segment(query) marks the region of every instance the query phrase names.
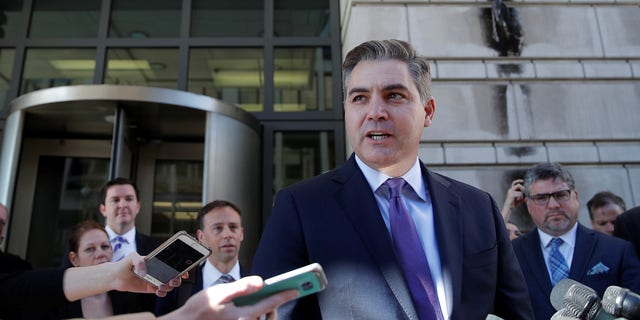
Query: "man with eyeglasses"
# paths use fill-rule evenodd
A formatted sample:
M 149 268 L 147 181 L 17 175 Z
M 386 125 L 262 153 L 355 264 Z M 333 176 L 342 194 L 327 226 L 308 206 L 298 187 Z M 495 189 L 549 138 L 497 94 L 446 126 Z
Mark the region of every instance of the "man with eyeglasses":
M 537 228 L 512 242 L 517 257 L 524 274 L 536 319 L 549 320 L 556 311 L 550 301 L 550 294 L 554 285 L 563 278 L 571 278 L 595 290 L 601 297 L 608 286 L 614 285 L 630 289 L 635 292 L 640 292 L 640 261 L 629 242 L 597 232 L 577 223 L 579 210 L 579 198 L 574 179 L 570 173 L 558 163 L 541 163 L 528 170 L 524 178 L 525 202 L 532 219 Z

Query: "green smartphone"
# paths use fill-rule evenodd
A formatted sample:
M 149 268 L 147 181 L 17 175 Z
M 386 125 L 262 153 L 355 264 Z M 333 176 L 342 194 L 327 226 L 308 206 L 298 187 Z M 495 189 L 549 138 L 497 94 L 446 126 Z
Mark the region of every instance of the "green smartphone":
M 264 286 L 258 291 L 248 295 L 235 298 L 233 301 L 236 306 L 252 305 L 265 298 L 273 294 L 283 291 L 292 289 L 296 289 L 300 292 L 298 298 L 302 297 L 324 290 L 327 285 L 327 279 L 321 266 L 317 263 L 313 263 L 308 265 L 279 275 L 265 280 Z

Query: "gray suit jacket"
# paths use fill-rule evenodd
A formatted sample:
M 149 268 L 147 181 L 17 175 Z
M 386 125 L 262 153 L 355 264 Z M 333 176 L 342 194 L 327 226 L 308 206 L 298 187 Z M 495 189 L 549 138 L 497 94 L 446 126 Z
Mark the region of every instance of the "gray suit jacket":
M 278 311 L 281 318 L 310 319 L 417 319 L 409 291 L 395 255 L 390 236 L 383 221 L 372 191 L 352 156 L 343 167 L 284 189 L 279 193 L 253 262 L 253 273 L 268 277 L 314 262 L 321 263 L 329 281 L 327 289 L 321 293 L 300 299 Z M 525 284 L 498 208 L 489 194 L 457 181 L 430 172 L 421 163 L 423 176 L 433 203 L 435 228 L 443 270 L 453 295 L 448 299 L 452 305 L 451 319 L 483 319 L 490 313 L 506 319 L 532 319 L 532 313 Z

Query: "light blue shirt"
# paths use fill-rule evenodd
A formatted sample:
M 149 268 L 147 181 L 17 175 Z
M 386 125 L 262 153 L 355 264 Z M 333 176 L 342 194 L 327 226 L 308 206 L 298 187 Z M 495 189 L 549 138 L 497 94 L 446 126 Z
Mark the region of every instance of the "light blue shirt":
M 403 188 L 402 193 L 402 197 L 413 220 L 420 237 L 423 249 L 427 258 L 434 284 L 436 288 L 444 319 L 448 319 L 450 312 L 447 301 L 447 292 L 443 276 L 439 253 L 435 233 L 432 204 L 429 193 L 422 178 L 422 174 L 418 158 L 416 158 L 416 162 L 405 174 L 401 176 L 411 188 Z M 356 155 L 356 162 L 374 193 L 375 198 L 381 214 L 389 234 L 391 233 L 389 218 L 389 192 L 387 188 L 381 186 L 387 179 L 392 178 L 373 169 L 368 166 Z
M 564 258 L 570 271 L 571 268 L 572 260 L 575 247 L 576 240 L 577 228 L 578 223 L 574 223 L 576 224 L 567 232 L 557 238 L 561 238 L 564 242 L 558 249 Z M 550 265 L 549 262 L 550 251 L 551 249 L 550 242 L 554 237 L 542 231 L 538 228 L 537 230 L 540 238 L 540 243 L 545 262 L 550 279 L 552 278 Z

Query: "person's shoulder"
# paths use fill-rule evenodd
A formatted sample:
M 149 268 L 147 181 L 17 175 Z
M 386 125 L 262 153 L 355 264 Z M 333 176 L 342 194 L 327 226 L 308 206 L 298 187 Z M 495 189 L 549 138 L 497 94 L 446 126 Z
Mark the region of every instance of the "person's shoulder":
M 428 171 L 432 179 L 432 183 L 439 184 L 446 188 L 450 190 L 456 190 L 460 192 L 460 193 L 481 195 L 484 196 L 489 194 L 485 191 L 469 184 L 430 170 Z
M 616 220 L 625 221 L 633 220 L 637 220 L 640 221 L 640 206 L 636 206 L 638 207 L 631 208 L 617 216 Z
M 33 269 L 31 265 L 28 261 L 24 260 L 18 256 L 10 253 L 2 252 L 0 254 L 0 271 L 7 273 L 18 271 L 27 270 Z

